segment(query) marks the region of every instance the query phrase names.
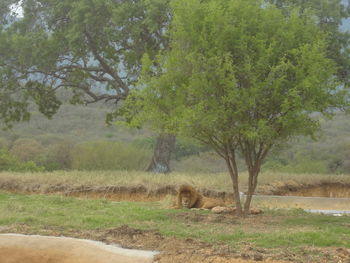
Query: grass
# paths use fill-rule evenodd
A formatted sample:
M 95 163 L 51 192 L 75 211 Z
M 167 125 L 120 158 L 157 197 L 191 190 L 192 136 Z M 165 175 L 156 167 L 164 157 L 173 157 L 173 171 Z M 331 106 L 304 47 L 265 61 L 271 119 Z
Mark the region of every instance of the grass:
M 184 183 L 188 183 L 193 185 L 198 188 L 204 188 L 223 191 L 232 191 L 231 181 L 228 174 L 224 173 L 185 173 L 157 174 L 152 174 L 144 172 L 120 171 L 57 171 L 53 172 L 29 173 L 0 172 L 0 182 L 12 181 L 22 185 L 39 184 L 43 187 L 50 184 L 66 184 L 71 186 L 78 185 L 92 185 L 96 186 L 113 185 L 124 186 L 139 185 L 143 185 L 150 189 L 156 188 L 160 186 L 169 184 L 178 185 Z M 259 175 L 259 187 L 269 184 L 290 181 L 294 181 L 303 184 L 312 184 L 322 182 L 331 182 L 350 183 L 350 175 L 305 174 L 296 174 L 272 172 L 265 172 Z M 247 181 L 247 173 L 241 173 L 240 178 L 240 184 L 244 187 Z
M 113 228 L 126 224 L 132 227 L 159 231 L 162 235 L 183 238 L 192 238 L 212 243 L 224 243 L 234 247 L 248 243 L 257 247 L 268 248 L 284 248 L 309 246 L 318 247 L 343 247 L 350 248 L 350 239 L 349 216 L 335 217 L 324 215 L 307 214 L 301 210 L 268 210 L 262 215 L 245 219 L 232 218 L 232 222 L 216 221 L 206 221 L 212 214 L 205 212 L 163 209 L 160 202 L 115 202 L 104 200 L 94 200 L 71 198 L 56 196 L 11 194 L 0 192 L 0 227 L 16 227 L 25 224 L 33 231 L 44 229 L 56 229 L 77 231 Z

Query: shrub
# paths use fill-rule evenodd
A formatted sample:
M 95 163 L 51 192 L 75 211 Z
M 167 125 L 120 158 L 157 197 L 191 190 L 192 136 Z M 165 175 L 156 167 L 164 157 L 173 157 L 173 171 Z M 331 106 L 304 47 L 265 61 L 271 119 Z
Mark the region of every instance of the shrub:
M 151 155 L 151 151 L 146 149 L 138 148 L 130 144 L 120 142 L 104 141 L 97 141 L 95 142 L 88 142 L 79 144 L 74 147 L 72 151 L 71 158 L 72 168 L 80 170 L 144 170 L 150 160 Z
M 0 138 L 0 149 L 6 149 L 7 151 L 8 147 L 8 143 L 9 144 L 7 140 L 3 138 Z
M 45 167 L 39 166 L 34 162 L 33 161 L 30 161 L 26 162 L 17 162 L 17 164 L 10 168 L 9 171 L 20 172 L 42 172 L 46 170 Z
M 281 172 L 290 173 L 328 173 L 328 169 L 327 164 L 325 161 L 317 160 L 312 159 L 306 156 L 302 157 L 304 158 L 299 158 L 296 160 L 290 163 L 286 164 L 284 164 L 276 160 L 272 160 L 268 161 L 264 164 L 263 169 L 266 170 Z
M 188 172 L 193 173 L 212 173 L 227 172 L 227 168 L 225 162 L 213 152 L 200 153 L 200 154 L 182 158 L 179 160 L 172 162 L 172 169 L 177 172 L 181 172 L 186 173 Z
M 46 169 L 50 171 L 54 170 L 69 169 L 71 168 L 71 152 L 74 146 L 74 142 L 67 140 L 66 140 L 48 146 L 45 150 L 46 154 L 45 155 L 45 161 L 43 165 L 44 165 Z
M 4 149 L 0 149 L 0 171 L 9 170 L 17 161 L 16 159 L 7 152 L 8 151 Z
M 34 172 L 40 172 L 45 170 L 45 168 L 39 166 L 32 161 L 25 162 L 21 162 L 19 161 L 6 150 L 4 149 L 0 149 L 0 171 L 6 171 L 25 172 L 29 172 L 27 171 Z
M 33 139 L 21 138 L 22 139 L 17 139 L 13 144 L 11 148 L 10 153 L 14 156 L 20 161 L 22 162 L 33 161 L 37 163 L 42 163 L 44 158 L 44 149 L 42 145 L 40 143 Z

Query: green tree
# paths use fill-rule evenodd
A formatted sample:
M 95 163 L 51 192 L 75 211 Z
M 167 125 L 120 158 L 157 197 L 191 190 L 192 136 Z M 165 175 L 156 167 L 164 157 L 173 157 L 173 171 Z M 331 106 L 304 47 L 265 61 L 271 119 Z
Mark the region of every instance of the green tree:
M 344 84 L 348 86 L 350 83 L 350 51 L 349 47 L 350 41 L 350 34 L 341 30 L 342 22 L 350 17 L 350 6 L 348 1 L 340 0 L 307 0 L 309 1 L 301 0 L 269 0 L 269 2 L 275 4 L 276 6 L 284 11 L 285 15 L 289 15 L 290 11 L 293 7 L 298 10 L 299 16 L 307 16 L 310 10 L 312 11 L 316 19 L 317 26 L 323 31 L 327 33 L 326 37 L 328 41 L 327 56 L 336 62 L 337 68 L 336 75 L 342 82 Z
M 335 63 L 326 56 L 327 48 L 326 37 L 316 24 L 315 17 L 311 14 L 301 18 L 295 10 L 287 16 L 275 6 L 259 0 L 237 0 L 233 1 L 221 0 L 173 0 L 172 5 L 174 18 L 171 27 L 171 50 L 154 61 L 146 56 L 144 60 L 144 76 L 139 89 L 130 98 L 141 96 L 143 110 L 134 121 L 146 121 L 155 129 L 166 129 L 170 132 L 183 134 L 197 139 L 213 148 L 226 162 L 232 183 L 236 207 L 239 214 L 248 214 L 252 197 L 256 188 L 261 165 L 272 148 L 297 135 L 313 135 L 319 128 L 318 120 L 311 116 L 315 111 L 331 117 L 334 108 L 346 107 L 345 91 L 338 88 Z M 243 156 L 249 175 L 247 195 L 243 209 L 240 200 L 238 178 L 237 157 L 239 153 Z M 134 100 L 130 100 L 124 105 L 133 115 L 134 103 L 128 107 Z M 154 73 L 157 69 L 162 71 Z
M 146 51 L 151 57 L 160 51 L 168 48 L 168 40 L 166 32 L 170 17 L 168 0 L 123 0 L 119 1 L 111 0 L 102 1 L 98 0 L 7 0 L 0 5 L 2 9 L 0 13 L 3 19 L 0 28 L 0 117 L 8 126 L 14 121 L 28 120 L 30 116 L 28 108 L 28 101 L 34 100 L 40 111 L 49 117 L 56 113 L 61 104 L 55 93 L 59 89 L 68 89 L 72 91 L 71 103 L 113 102 L 117 105 L 126 98 L 138 79 L 141 59 Z M 10 16 L 11 8 L 15 2 L 23 8 L 23 17 Z M 107 117 L 108 122 L 113 119 L 116 107 L 113 107 Z

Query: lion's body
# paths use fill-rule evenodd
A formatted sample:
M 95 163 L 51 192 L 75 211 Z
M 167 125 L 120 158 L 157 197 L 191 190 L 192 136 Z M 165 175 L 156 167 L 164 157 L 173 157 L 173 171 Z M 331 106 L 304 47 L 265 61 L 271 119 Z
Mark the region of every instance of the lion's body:
M 222 201 L 210 198 L 205 197 L 203 196 L 195 190 L 192 186 L 186 185 L 182 185 L 179 190 L 177 195 L 176 204 L 176 208 L 197 208 L 210 209 L 217 206 L 223 206 L 224 204 Z

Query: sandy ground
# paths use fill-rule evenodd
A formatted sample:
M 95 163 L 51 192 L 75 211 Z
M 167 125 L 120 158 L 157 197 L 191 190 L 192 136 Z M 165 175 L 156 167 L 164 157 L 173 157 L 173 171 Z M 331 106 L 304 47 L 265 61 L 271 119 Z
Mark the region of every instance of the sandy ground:
M 86 240 L 61 237 L 51 237 L 8 234 L 0 234 L 0 262 L 3 263 L 113 263 L 117 262 L 130 263 L 149 263 L 153 262 L 153 258 L 156 253 L 147 251 L 124 249 L 116 246 L 106 245 L 101 242 L 97 242 Z

